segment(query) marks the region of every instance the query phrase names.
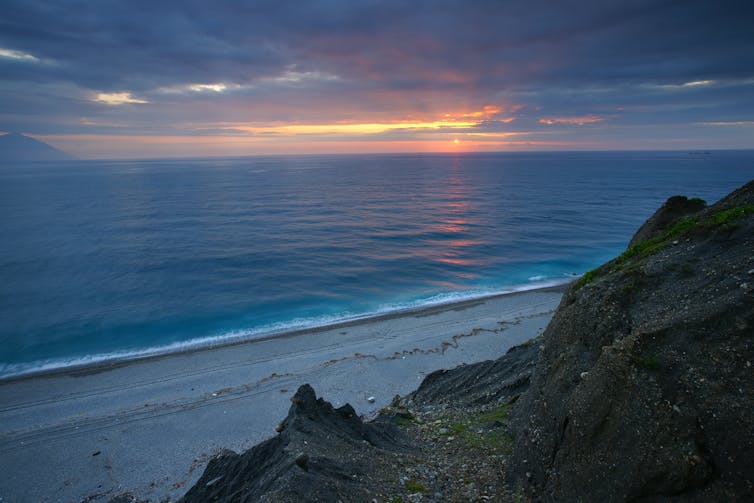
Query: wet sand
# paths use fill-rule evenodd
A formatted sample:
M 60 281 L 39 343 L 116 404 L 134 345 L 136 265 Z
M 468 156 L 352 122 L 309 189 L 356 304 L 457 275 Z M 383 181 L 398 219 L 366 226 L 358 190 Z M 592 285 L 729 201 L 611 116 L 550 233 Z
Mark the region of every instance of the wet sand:
M 276 424 L 286 416 L 290 397 L 301 383 L 310 383 L 320 395 L 337 407 L 349 401 L 360 414 L 372 416 L 396 395 L 411 392 L 431 371 L 502 356 L 508 348 L 542 333 L 559 302 L 564 287 L 553 287 L 401 312 L 253 341 L 126 362 L 71 369 L 0 382 L 0 503 L 23 501 L 55 502 L 104 501 L 124 491 L 155 501 L 179 497 L 197 480 L 210 457 L 221 449 L 244 450 L 273 435 Z

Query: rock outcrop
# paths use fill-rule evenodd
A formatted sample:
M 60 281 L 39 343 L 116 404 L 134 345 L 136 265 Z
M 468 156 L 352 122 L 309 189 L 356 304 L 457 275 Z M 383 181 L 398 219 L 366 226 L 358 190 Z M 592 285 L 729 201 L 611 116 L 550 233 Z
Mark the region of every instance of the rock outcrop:
M 629 247 L 655 237 L 665 230 L 674 222 L 683 217 L 700 212 L 707 206 L 704 200 L 697 198 L 690 199 L 685 196 L 671 196 L 639 229 L 632 238 L 629 243 Z
M 648 222 L 655 222 L 647 240 L 636 240 L 623 255 L 587 274 L 567 292 L 543 337 L 543 346 L 530 387 L 517 406 L 511 428 L 516 433 L 510 478 L 538 501 L 609 501 L 677 499 L 687 501 L 735 501 L 754 497 L 754 259 L 754 181 L 710 207 L 675 221 L 662 216 L 675 202 L 670 201 Z
M 417 390 L 408 396 L 408 402 L 412 405 L 445 405 L 454 408 L 474 407 L 515 401 L 528 387 L 536 361 L 539 339 L 534 339 L 526 344 L 512 347 L 503 357 L 493 361 L 485 361 L 469 365 L 463 365 L 451 370 L 440 370 L 427 375 Z
M 375 481 L 370 478 L 369 467 L 380 463 L 384 455 L 401 451 L 406 444 L 398 427 L 386 421 L 364 423 L 349 404 L 337 409 L 321 398 L 317 399 L 310 385 L 302 385 L 291 399 L 292 403 L 287 418 L 278 426 L 279 434 L 242 454 L 227 451 L 212 459 L 200 479 L 182 499 L 183 503 L 230 502 L 370 501 L 374 494 Z

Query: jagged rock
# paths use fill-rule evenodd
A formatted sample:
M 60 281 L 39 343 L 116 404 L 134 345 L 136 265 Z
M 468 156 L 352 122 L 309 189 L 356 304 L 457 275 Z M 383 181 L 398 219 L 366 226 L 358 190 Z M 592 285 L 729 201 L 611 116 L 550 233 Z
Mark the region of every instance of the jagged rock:
M 504 356 L 494 361 L 486 361 L 468 365 L 463 365 L 451 370 L 441 370 L 430 373 L 423 381 L 418 389 L 408 397 L 416 405 L 426 406 L 451 403 L 457 407 L 486 404 L 511 400 L 527 389 L 536 361 L 539 339 L 534 339 L 526 344 L 510 348 Z
M 295 459 L 295 463 L 300 467 L 305 470 L 308 470 L 308 466 L 309 456 L 305 453 L 301 452 Z
M 211 460 L 201 478 L 182 499 L 183 503 L 266 501 L 371 501 L 370 488 L 373 484 L 368 477 L 368 463 L 374 463 L 385 452 L 401 452 L 406 446 L 399 429 L 388 422 L 363 423 L 349 404 L 335 410 L 331 404 L 316 396 L 311 386 L 306 384 L 301 386 L 291 400 L 292 404 L 287 417 L 281 424 L 279 434 L 242 454 L 225 451 Z
M 686 501 L 738 501 L 754 498 L 754 375 L 746 364 L 754 351 L 754 295 L 739 287 L 734 278 L 751 268 L 754 245 L 754 205 L 754 186 L 754 181 L 697 215 L 699 224 L 687 231 L 675 246 L 660 247 L 646 256 L 620 257 L 600 268 L 590 282 L 575 283 L 566 294 L 544 334 L 546 350 L 541 353 L 529 387 L 514 411 L 511 428 L 516 432 L 510 479 L 539 501 L 595 501 L 658 500 L 671 497 Z M 742 216 L 728 223 L 721 217 L 733 211 Z M 580 372 L 588 372 L 588 379 L 578 379 Z

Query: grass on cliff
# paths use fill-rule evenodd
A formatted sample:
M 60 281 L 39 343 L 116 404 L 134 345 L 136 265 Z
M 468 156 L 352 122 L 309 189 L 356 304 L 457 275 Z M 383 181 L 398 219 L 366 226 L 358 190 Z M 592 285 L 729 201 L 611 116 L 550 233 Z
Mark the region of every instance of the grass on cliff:
M 405 481 L 405 485 L 408 491 L 413 494 L 416 493 L 423 493 L 428 491 L 427 487 L 421 483 L 410 479 Z
M 395 419 L 396 423 L 400 426 L 406 426 L 412 424 L 418 424 L 416 417 L 410 412 L 406 411 L 405 412 L 401 412 L 396 415 Z
M 672 226 L 660 234 L 650 239 L 634 244 L 612 261 L 614 266 L 609 272 L 623 269 L 628 264 L 635 259 L 639 259 L 647 257 L 671 244 L 675 239 L 694 230 L 731 230 L 736 227 L 738 221 L 754 213 L 754 205 L 747 204 L 715 212 L 703 219 L 697 216 L 682 217 L 675 221 Z M 575 290 L 592 283 L 604 272 L 604 267 L 602 266 L 585 273 L 574 285 Z
M 718 211 L 701 223 L 701 226 L 710 229 L 714 229 L 718 228 L 729 229 L 735 227 L 737 221 L 742 219 L 753 213 L 754 213 L 754 205 L 749 205 L 747 204 L 725 210 Z
M 657 369 L 659 365 L 657 360 L 654 355 L 650 354 L 643 358 L 636 360 L 636 363 L 645 368 L 652 370 Z
M 494 423 L 502 423 L 506 421 L 508 404 L 503 404 L 476 416 L 472 416 L 456 418 L 456 421 L 446 425 L 447 432 L 443 435 L 454 437 L 467 448 L 478 450 L 488 455 L 510 454 L 512 450 L 512 439 L 506 434 L 506 428 Z

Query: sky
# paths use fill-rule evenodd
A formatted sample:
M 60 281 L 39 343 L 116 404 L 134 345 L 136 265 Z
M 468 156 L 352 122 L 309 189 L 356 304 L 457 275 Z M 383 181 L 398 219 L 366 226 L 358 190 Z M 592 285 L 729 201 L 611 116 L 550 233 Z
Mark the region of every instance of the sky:
M 569 150 L 754 149 L 754 2 L 726 0 L 310 0 L 306 1 L 108 0 L 87 1 L 3 0 L 0 10 L 0 131 L 28 134 L 83 158 L 127 158 L 273 154 Z

